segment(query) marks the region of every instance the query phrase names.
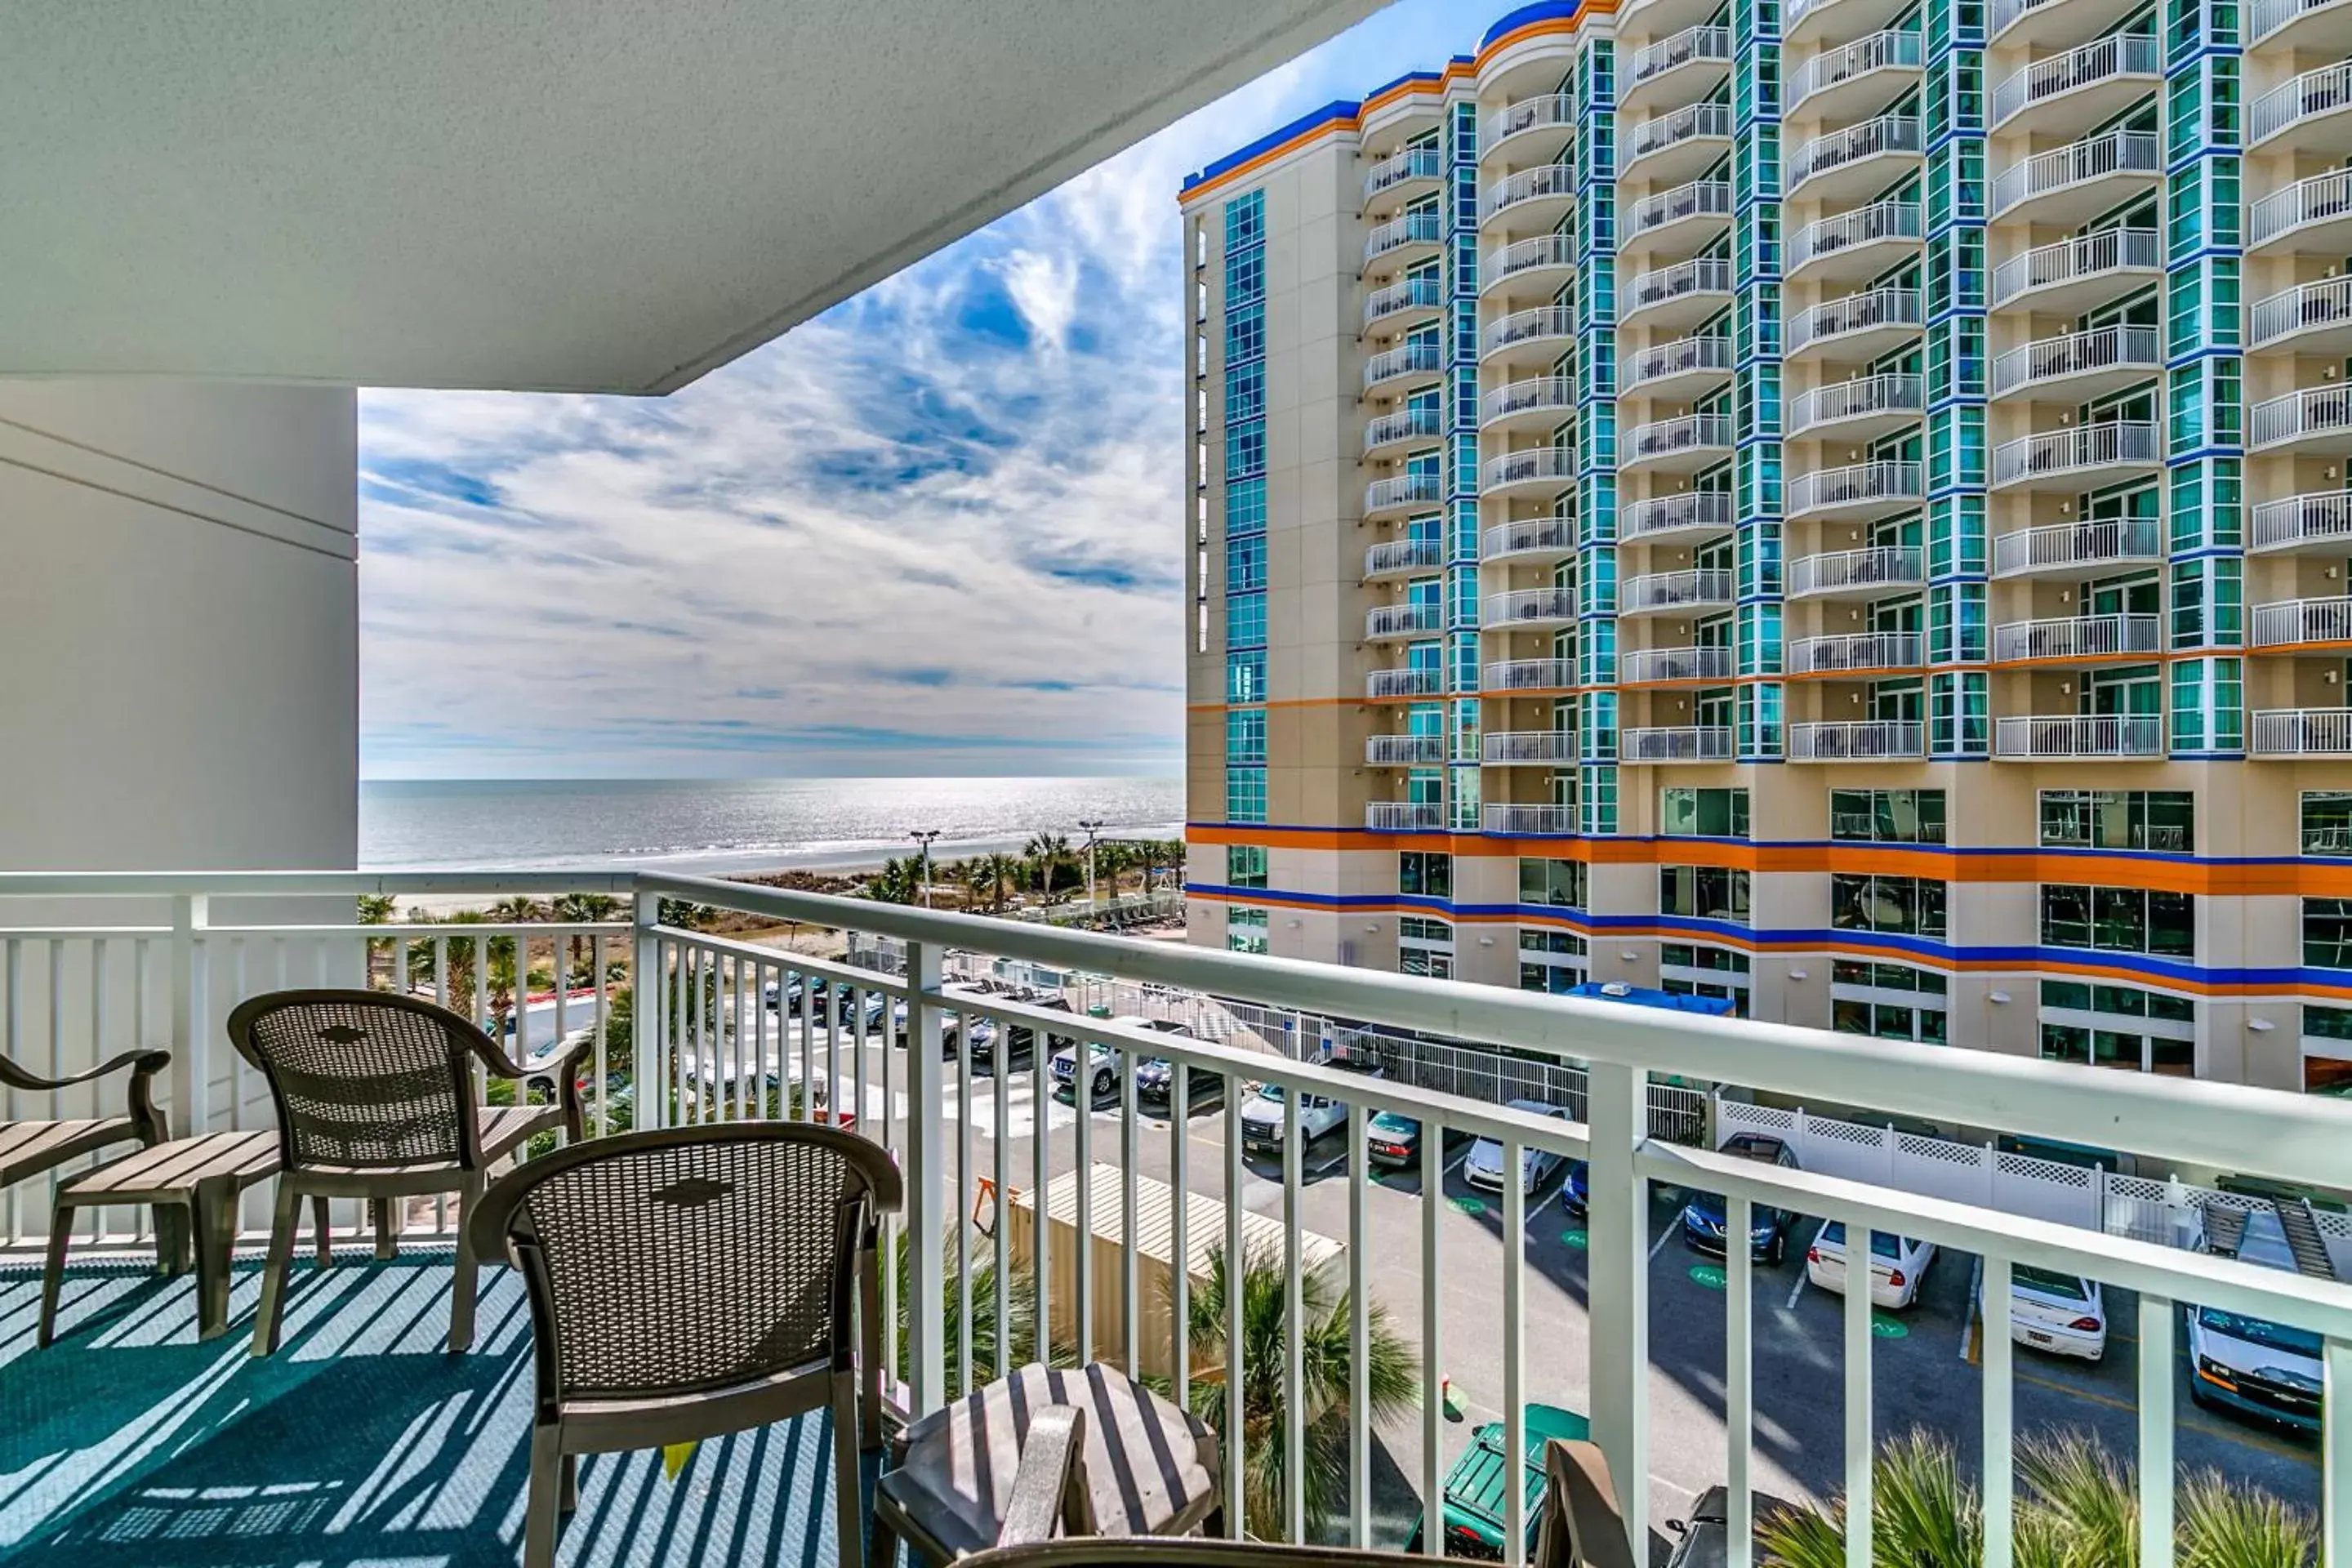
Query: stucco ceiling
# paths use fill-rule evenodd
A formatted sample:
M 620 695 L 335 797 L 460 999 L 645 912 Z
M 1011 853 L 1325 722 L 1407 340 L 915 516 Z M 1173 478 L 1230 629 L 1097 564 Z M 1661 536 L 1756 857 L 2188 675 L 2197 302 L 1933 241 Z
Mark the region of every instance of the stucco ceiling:
M 0 1 L 0 374 L 220 375 L 354 384 L 663 392 L 684 384 L 1035 195 L 1367 15 L 1382 0 L 204 0 L 101 5 Z

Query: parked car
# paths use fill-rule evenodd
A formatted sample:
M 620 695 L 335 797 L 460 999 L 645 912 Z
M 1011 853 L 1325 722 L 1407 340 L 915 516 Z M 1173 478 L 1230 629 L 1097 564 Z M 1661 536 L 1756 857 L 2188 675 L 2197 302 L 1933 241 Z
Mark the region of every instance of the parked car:
M 1874 1305 L 1891 1310 L 1905 1310 L 1914 1303 L 1937 1251 L 1934 1244 L 1874 1229 L 1871 1243 L 1871 1300 Z M 1843 1222 L 1832 1219 L 1823 1224 L 1808 1252 L 1808 1274 L 1811 1284 L 1834 1293 L 1844 1294 L 1846 1279 L 1846 1238 Z
M 992 1036 L 996 1026 L 992 1019 L 947 1012 L 941 1018 L 940 1025 L 943 1056 L 953 1058 L 961 1048 L 968 1024 L 976 1049 L 983 1039 Z M 891 1030 L 894 1042 L 902 1047 L 908 1043 L 911 1013 L 908 1000 L 898 998 L 890 1007 Z M 950 986 L 946 991 L 951 995 L 961 988 Z
M 841 990 L 836 1016 L 841 1026 L 855 1035 L 878 1034 L 884 1028 L 891 998 L 879 992 L 858 992 L 845 987 Z
M 1693 1504 L 1686 1520 L 1668 1520 L 1666 1529 L 1676 1537 L 1666 1568 L 1724 1568 L 1728 1560 L 1729 1500 L 1727 1488 L 1714 1485 L 1701 1493 Z M 1771 1494 L 1750 1489 L 1751 1520 L 1759 1530 L 1777 1514 L 1798 1512 L 1796 1505 Z M 1751 1561 L 1762 1563 L 1765 1554 L 1760 1550 L 1751 1553 Z
M 1088 1042 L 1087 1051 L 1091 1104 L 1098 1106 L 1118 1097 L 1120 1051 L 1099 1042 Z M 1075 1100 L 1078 1044 L 1075 1040 L 1064 1042 L 1052 1058 L 1050 1065 L 1056 1097 Z M 1108 1022 L 1127 1028 L 1150 1029 L 1151 1022 L 1137 1016 L 1118 1016 Z M 1141 1092 L 1140 1073 L 1139 1065 L 1139 1100 Z
M 1277 1152 L 1282 1148 L 1287 1124 L 1286 1092 L 1281 1084 L 1261 1084 L 1240 1111 L 1244 1148 L 1261 1152 Z M 1297 1113 L 1304 1142 L 1307 1142 L 1346 1123 L 1348 1103 L 1326 1093 L 1308 1092 L 1299 1095 Z M 1376 1079 L 1384 1075 L 1377 1063 L 1336 1058 L 1327 1064 Z
M 1545 1447 L 1551 1439 L 1579 1440 L 1589 1436 L 1589 1422 L 1579 1414 L 1556 1406 L 1530 1402 L 1525 1408 L 1525 1447 L 1516 1467 L 1507 1456 L 1507 1424 L 1496 1421 L 1477 1427 L 1470 1446 L 1446 1475 L 1443 1489 L 1442 1527 L 1445 1556 L 1500 1562 L 1504 1557 L 1507 1478 L 1514 1468 L 1518 1471 L 1524 1497 L 1526 1558 L 1534 1560 L 1546 1491 Z M 1423 1551 L 1426 1515 L 1416 1524 L 1405 1550 L 1413 1554 Z
M 762 989 L 762 999 L 765 1009 L 771 1012 L 789 1011 L 796 1015 L 811 1009 L 803 1005 L 804 999 L 813 998 L 820 1003 L 830 994 L 832 982 L 825 976 L 795 974 L 784 979 L 766 981 Z
M 1423 1124 L 1415 1119 L 1395 1110 L 1380 1110 L 1367 1123 L 1367 1155 L 1371 1164 L 1390 1169 L 1417 1167 L 1420 1162 Z M 1453 1128 L 1444 1130 L 1441 1154 L 1467 1135 Z
M 1035 1028 L 1026 1023 L 1008 1023 L 1002 1033 L 1008 1060 L 1015 1063 L 1033 1060 L 1035 1048 Z M 1062 994 L 1019 987 L 1010 994 L 1010 999 L 1036 1009 L 1066 1013 L 1072 1010 L 1068 1000 Z M 1048 1035 L 1046 1043 L 1048 1055 L 1073 1044 L 1070 1037 Z
M 1499 1141 L 1483 1137 L 1475 1142 L 1462 1164 L 1462 1175 L 1470 1184 L 1499 1191 L 1505 1186 L 1504 1149 Z M 1558 1151 L 1522 1144 L 1520 1151 L 1520 1186 L 1523 1193 L 1532 1194 L 1568 1158 Z M 1565 1109 L 1532 1100 L 1514 1100 L 1508 1103 L 1511 1110 L 1566 1121 L 1570 1120 Z
M 1585 1160 L 1570 1160 L 1568 1173 L 1562 1184 L 1561 1197 L 1563 1207 L 1575 1215 L 1581 1216 L 1587 1215 L 1589 1204 L 1589 1165 Z
M 1727 1250 L 1727 1202 L 1721 1194 L 1694 1193 L 1681 1214 L 1683 1242 L 1695 1250 L 1721 1257 Z M 1750 1205 L 1749 1239 L 1751 1256 L 1778 1266 L 1786 1257 L 1789 1232 L 1798 1217 L 1793 1211 L 1760 1204 Z M 1719 1152 L 1786 1168 L 1797 1168 L 1796 1157 L 1784 1141 L 1768 1134 L 1740 1131 L 1724 1142 Z
M 2323 1342 L 2311 1331 L 2212 1307 L 2191 1307 L 2187 1310 L 2187 1342 L 2192 1372 L 2189 1389 L 2197 1405 L 2317 1434 L 2323 1428 Z
M 1170 1111 L 1174 1077 L 1174 1064 L 1170 1058 L 1157 1056 L 1143 1058 L 1135 1069 L 1139 1104 L 1163 1111 Z M 1223 1075 L 1194 1065 L 1186 1073 L 1187 1114 L 1206 1105 L 1223 1103 Z M 1155 1032 L 1192 1038 L 1193 1031 L 1181 1021 L 1151 1020 L 1147 1026 Z
M 2011 1298 L 2011 1338 L 2016 1342 L 2051 1353 L 2095 1363 L 2103 1359 L 2107 1336 L 2102 1288 L 2096 1282 L 2022 1264 L 2012 1265 Z

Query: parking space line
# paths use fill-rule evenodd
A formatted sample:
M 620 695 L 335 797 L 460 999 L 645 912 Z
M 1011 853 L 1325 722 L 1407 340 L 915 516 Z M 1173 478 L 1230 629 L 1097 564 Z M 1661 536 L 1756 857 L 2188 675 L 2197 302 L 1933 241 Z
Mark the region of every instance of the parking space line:
M 2309 1462 L 2313 1457 L 2310 1451 L 2252 1430 L 2221 1425 L 2183 1415 L 2177 1418 L 2179 1427 L 2243 1446 L 2274 1456 Z M 2102 1392 L 2037 1375 L 2020 1365 L 2012 1365 L 2012 1377 L 2015 1382 L 2036 1385 L 2071 1397 L 2084 1399 L 2125 1413 L 2137 1414 L 2137 1404 Z
M 1672 1218 L 1662 1227 L 1648 1254 L 1649 1260 L 1654 1261 L 1673 1236 L 1679 1223 L 1679 1215 Z
M 1810 1281 L 1810 1270 L 1801 1268 L 1796 1280 L 1785 1302 L 1785 1309 L 1794 1310 L 1798 1301 Z
M 1530 1234 L 1535 1222 L 1560 1196 L 1560 1188 L 1555 1187 L 1552 1192 L 1532 1209 L 1525 1214 L 1524 1222 Z

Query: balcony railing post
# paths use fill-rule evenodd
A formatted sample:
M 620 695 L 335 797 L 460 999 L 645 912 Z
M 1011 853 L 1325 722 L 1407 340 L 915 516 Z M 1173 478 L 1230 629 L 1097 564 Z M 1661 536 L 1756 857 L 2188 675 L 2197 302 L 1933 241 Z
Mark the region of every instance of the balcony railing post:
M 2323 1433 L 2323 1481 L 2320 1496 L 2328 1500 L 2324 1510 L 2321 1562 L 2323 1568 L 2346 1568 L 2352 1563 L 2352 1420 L 2346 1420 L 2347 1401 L 2352 1401 L 2352 1342 L 2329 1337 L 2323 1344 L 2322 1410 L 2329 1413 Z
M 666 1047 L 669 987 L 662 968 L 664 957 L 658 930 L 660 900 L 654 893 L 639 889 L 633 893 L 634 942 L 631 970 L 632 997 L 632 1058 L 635 1065 L 633 1110 L 636 1126 L 654 1129 L 668 1125 L 670 1076 Z
M 1624 1064 L 1594 1060 L 1588 1079 L 1589 1160 L 1590 1339 L 1591 1430 L 1617 1478 L 1629 1542 L 1637 1553 L 1646 1554 L 1648 1539 L 1647 1389 L 1648 1354 L 1648 1180 L 1637 1173 L 1633 1153 L 1648 1131 L 1643 1072 Z
M 913 994 L 909 1006 L 907 1058 L 908 1100 L 905 1158 L 908 1245 L 911 1253 L 908 1357 L 910 1372 L 909 1415 L 918 1417 L 941 1406 L 945 1396 L 945 1320 L 948 1308 L 943 1279 L 943 1232 L 948 1220 L 945 1192 L 940 1012 L 925 997 L 939 991 L 943 976 L 943 952 L 934 943 L 909 941 L 906 948 L 906 977 Z M 1049 1052 L 1041 1036 L 1034 1053 L 1041 1059 Z M 1087 1053 L 1082 1047 L 1078 1057 L 1083 1068 Z M 1081 1164 L 1079 1181 L 1089 1179 Z
M 209 1121 L 210 1043 L 212 1035 L 202 932 L 208 922 L 208 898 L 202 894 L 179 894 L 173 898 L 171 969 L 172 1034 L 168 1045 L 173 1056 L 173 1127 L 181 1136 L 211 1131 Z

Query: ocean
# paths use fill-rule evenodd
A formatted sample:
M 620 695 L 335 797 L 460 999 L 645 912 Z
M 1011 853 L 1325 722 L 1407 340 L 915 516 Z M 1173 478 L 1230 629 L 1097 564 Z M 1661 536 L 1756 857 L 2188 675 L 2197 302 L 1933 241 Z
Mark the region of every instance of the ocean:
M 827 868 L 869 865 L 912 849 L 911 829 L 938 829 L 934 859 L 1018 847 L 1034 833 L 1054 832 L 1083 843 L 1080 819 L 1105 821 L 1105 835 L 1174 838 L 1181 835 L 1184 788 L 1178 778 L 910 778 L 758 780 L 542 780 L 362 782 L 359 805 L 359 858 L 362 868 L 530 868 L 614 858 L 661 863 L 668 869 L 706 873 L 791 868 Z

